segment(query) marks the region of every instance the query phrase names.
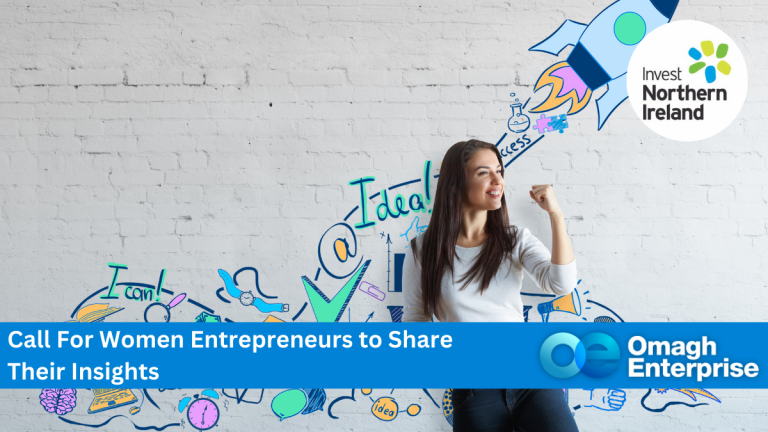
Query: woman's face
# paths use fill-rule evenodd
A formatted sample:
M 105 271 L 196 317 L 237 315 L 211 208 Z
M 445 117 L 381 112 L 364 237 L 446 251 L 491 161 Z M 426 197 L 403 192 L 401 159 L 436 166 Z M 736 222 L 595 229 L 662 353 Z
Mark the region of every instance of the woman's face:
M 495 210 L 501 208 L 501 200 L 504 190 L 504 180 L 502 174 L 502 168 L 496 155 L 492 150 L 487 149 L 483 149 L 476 152 L 467 164 L 466 172 L 467 182 L 464 199 L 463 198 L 464 210 Z

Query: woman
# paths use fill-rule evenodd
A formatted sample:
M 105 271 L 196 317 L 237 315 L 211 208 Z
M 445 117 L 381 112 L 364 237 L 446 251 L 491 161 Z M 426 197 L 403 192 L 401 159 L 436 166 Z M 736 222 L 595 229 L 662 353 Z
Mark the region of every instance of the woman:
M 520 292 L 524 269 L 542 290 L 553 294 L 564 295 L 570 293 L 577 284 L 575 259 L 561 210 L 550 185 L 534 185 L 529 196 L 549 215 L 553 237 L 552 254 L 529 230 L 510 227 L 504 195 L 504 170 L 500 153 L 494 145 L 476 140 L 454 144 L 446 154 L 441 166 L 431 221 L 425 233 L 411 241 L 403 266 L 403 280 L 405 300 L 403 322 L 429 321 L 433 315 L 442 322 L 524 322 L 523 307 Z M 578 431 L 561 389 L 454 389 L 453 394 L 453 431 Z M 475 366 L 488 364 L 505 371 L 503 363 L 493 363 L 493 359 L 481 359 Z M 468 372 L 472 365 L 465 365 Z

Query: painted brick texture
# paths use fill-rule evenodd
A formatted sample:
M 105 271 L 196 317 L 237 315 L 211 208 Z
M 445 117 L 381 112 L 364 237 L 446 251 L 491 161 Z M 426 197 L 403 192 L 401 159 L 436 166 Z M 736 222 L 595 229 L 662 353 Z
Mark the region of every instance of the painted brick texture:
M 258 268 L 261 288 L 291 305 L 288 321 L 307 299 L 299 277 L 316 274 L 319 236 L 359 204 L 359 190 L 347 183 L 366 175 L 377 178 L 369 193 L 420 177 L 426 159 L 437 167 L 449 145 L 472 137 L 495 143 L 505 132 L 513 98 L 543 100 L 532 88 L 540 73 L 558 59 L 527 50 L 568 19 L 586 23 L 611 2 L 533 0 L 529 2 L 399 0 L 125 1 L 118 2 L 17 0 L 0 2 L 0 256 L 4 321 L 64 321 L 86 295 L 110 282 L 109 261 L 127 264 L 126 279 L 152 282 L 161 268 L 168 269 L 166 287 L 183 291 L 237 321 L 263 321 L 267 315 L 221 303 L 214 293 L 222 284 L 215 269 Z M 758 76 L 768 65 L 768 6 L 765 2 L 692 0 L 680 4 L 673 20 L 697 19 L 729 32 L 743 53 L 752 76 L 745 108 L 730 127 L 711 139 L 690 144 L 662 139 L 641 124 L 625 101 L 598 133 L 594 103 L 572 118 L 566 134 L 548 137 L 509 165 L 505 184 L 512 223 L 527 227 L 549 246 L 549 222 L 526 194 L 532 184 L 552 183 L 565 214 L 583 283 L 594 297 L 629 321 L 763 321 L 768 300 L 764 285 L 768 277 L 768 173 L 764 134 L 768 87 Z M 706 432 L 767 430 L 768 391 L 717 390 L 722 403 L 650 413 L 639 402 L 647 390 L 627 390 L 627 402 L 618 413 L 583 407 L 575 411 L 580 430 L 629 431 L 669 430 Z M 356 389 L 356 401 L 340 401 L 329 418 L 327 404 L 351 389 L 327 389 L 326 410 L 280 422 L 268 406 L 279 390 L 267 389 L 258 405 L 229 400 L 219 430 L 390 430 L 392 425 L 372 417 L 370 400 Z M 4 430 L 76 430 L 40 408 L 37 390 L 0 390 L 0 419 Z M 400 413 L 396 426 L 401 431 L 452 430 L 441 411 L 421 389 L 394 389 L 401 410 L 415 402 L 423 408 L 416 418 Z M 357 233 L 361 247 L 372 260 L 371 277 L 385 284 L 388 257 L 379 233 L 388 233 L 403 250 L 409 218 Z M 173 409 L 183 391 L 152 392 L 160 411 L 145 403 L 141 414 L 130 419 L 142 426 L 177 422 L 182 416 Z M 352 299 L 348 320 L 390 322 L 386 305 L 402 305 L 401 293 L 388 292 L 385 303 L 358 296 Z M 92 392 L 78 391 L 78 411 L 66 417 L 91 424 L 109 417 L 84 415 Z M 589 405 L 582 389 L 573 389 L 570 406 Z M 136 306 L 121 319 L 140 321 L 143 307 Z M 104 430 L 135 430 L 118 419 Z M 192 309 L 177 314 L 180 321 L 194 321 Z M 258 401 L 261 389 L 250 389 L 246 400 Z M 428 389 L 439 405 L 444 389 Z M 297 321 L 314 321 L 309 307 Z M 384 365 L 390 374 L 407 365 Z M 389 396 L 390 390 L 374 390 L 374 396 Z M 329 286 L 335 281 L 322 276 L 318 283 Z M 527 279 L 524 290 L 538 289 Z

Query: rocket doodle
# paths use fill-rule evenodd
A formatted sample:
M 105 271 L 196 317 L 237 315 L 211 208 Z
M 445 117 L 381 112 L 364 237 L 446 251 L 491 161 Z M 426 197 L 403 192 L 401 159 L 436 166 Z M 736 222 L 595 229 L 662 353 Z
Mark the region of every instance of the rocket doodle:
M 597 101 L 599 130 L 613 111 L 627 98 L 626 75 L 628 64 L 637 45 L 648 33 L 669 22 L 677 7 L 679 0 L 619 0 L 607 7 L 591 21 L 589 25 L 567 20 L 552 35 L 528 50 L 546 52 L 556 56 L 568 45 L 574 46 L 566 61 L 557 63 L 548 68 L 538 79 L 534 91 L 551 84 L 553 88 L 545 101 L 530 112 L 547 112 L 570 100 L 572 104 L 567 114 L 577 113 L 588 104 L 593 91 L 607 84 L 607 90 Z

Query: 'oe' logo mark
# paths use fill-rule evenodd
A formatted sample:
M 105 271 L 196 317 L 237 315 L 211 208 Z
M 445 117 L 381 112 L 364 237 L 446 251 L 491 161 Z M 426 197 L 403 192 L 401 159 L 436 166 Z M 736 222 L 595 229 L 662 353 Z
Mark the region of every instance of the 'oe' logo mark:
M 612 337 L 600 332 L 591 333 L 580 339 L 571 334 L 562 332 L 554 334 L 546 339 L 542 345 L 540 352 L 540 362 L 547 373 L 556 378 L 570 378 L 581 372 L 592 378 L 601 378 L 609 375 L 617 369 L 620 357 L 620 352 L 618 344 Z M 552 359 L 552 354 L 555 348 L 560 345 L 566 345 L 573 350 L 574 356 L 573 361 L 565 366 L 558 366 Z

